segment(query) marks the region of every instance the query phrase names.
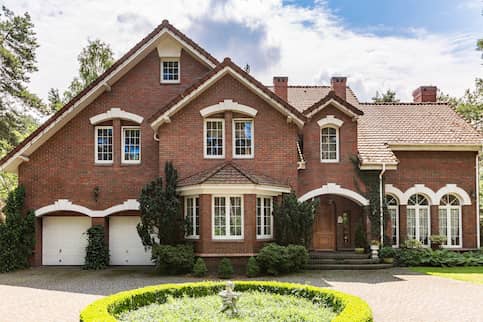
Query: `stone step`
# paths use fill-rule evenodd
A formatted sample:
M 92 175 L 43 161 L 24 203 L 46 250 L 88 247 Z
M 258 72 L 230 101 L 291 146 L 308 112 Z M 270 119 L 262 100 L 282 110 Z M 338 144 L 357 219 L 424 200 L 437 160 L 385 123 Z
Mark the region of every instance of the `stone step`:
M 303 269 L 310 270 L 369 270 L 384 269 L 393 267 L 393 265 L 391 264 L 306 264 Z
M 370 258 L 370 254 L 358 254 L 354 252 L 310 252 L 309 254 L 309 258 L 313 258 L 334 259 L 366 259 Z
M 354 258 L 356 259 L 348 258 L 310 258 L 308 262 L 308 264 L 356 264 L 354 265 L 363 264 L 375 264 L 379 263 L 379 259 L 361 258 Z

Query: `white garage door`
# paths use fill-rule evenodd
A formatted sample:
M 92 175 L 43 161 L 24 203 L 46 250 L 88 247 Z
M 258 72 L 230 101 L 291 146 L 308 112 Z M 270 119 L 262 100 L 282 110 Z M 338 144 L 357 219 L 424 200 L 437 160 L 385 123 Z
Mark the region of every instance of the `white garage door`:
M 55 217 L 44 217 L 42 220 L 43 225 L 42 238 L 42 261 L 43 265 L 83 265 L 85 260 L 85 249 L 87 245 L 87 237 L 84 233 L 91 227 L 91 218 L 87 217 L 78 217 L 74 216 L 68 217 Z
M 140 222 L 140 218 L 136 216 L 113 216 L 109 218 L 109 238 L 110 260 L 110 265 L 152 265 L 150 250 L 145 250 L 137 231 L 136 226 Z

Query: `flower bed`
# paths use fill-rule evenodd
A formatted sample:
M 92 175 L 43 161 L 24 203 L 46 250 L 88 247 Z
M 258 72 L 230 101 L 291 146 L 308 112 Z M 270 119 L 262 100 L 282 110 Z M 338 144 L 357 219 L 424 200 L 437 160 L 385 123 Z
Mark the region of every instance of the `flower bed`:
M 221 291 L 226 285 L 222 282 L 198 282 L 200 283 L 166 284 L 147 287 L 123 292 L 106 297 L 92 303 L 81 312 L 80 320 L 84 322 L 105 321 L 116 321 L 124 313 L 135 310 L 153 304 L 163 304 L 170 298 L 193 297 L 202 297 L 214 295 Z M 235 292 L 261 292 L 302 298 L 331 309 L 336 315 L 332 321 L 341 322 L 367 322 L 372 321 L 372 313 L 367 303 L 357 297 L 340 292 L 312 286 L 279 282 L 235 281 Z

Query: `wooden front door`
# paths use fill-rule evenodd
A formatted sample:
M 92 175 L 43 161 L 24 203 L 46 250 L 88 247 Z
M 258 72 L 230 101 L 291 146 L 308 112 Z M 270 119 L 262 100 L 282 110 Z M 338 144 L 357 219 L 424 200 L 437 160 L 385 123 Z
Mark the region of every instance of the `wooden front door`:
M 338 213 L 336 217 L 337 217 L 337 250 L 346 250 L 353 249 L 352 237 L 351 228 L 351 215 L 350 211 L 343 211 L 345 212 Z
M 336 250 L 336 226 L 333 201 L 322 197 L 317 211 L 313 227 L 313 231 L 312 248 L 315 250 Z

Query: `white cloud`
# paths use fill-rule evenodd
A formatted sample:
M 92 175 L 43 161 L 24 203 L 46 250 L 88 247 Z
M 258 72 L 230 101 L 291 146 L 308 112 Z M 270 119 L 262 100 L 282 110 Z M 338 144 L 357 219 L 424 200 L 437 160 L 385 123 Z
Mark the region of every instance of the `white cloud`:
M 250 63 L 252 74 L 268 85 L 273 75 L 288 75 L 290 84 L 326 84 L 331 75 L 348 75 L 350 84 L 361 99 L 366 100 L 373 96 L 376 90 L 391 88 L 396 90 L 402 99 L 411 100 L 411 90 L 420 85 L 432 84 L 453 95 L 461 95 L 465 88 L 472 87 L 474 78 L 482 75 L 480 55 L 473 48 L 477 34 L 433 34 L 427 31 L 415 29 L 406 36 L 392 36 L 382 37 L 369 33 L 370 27 L 363 32 L 347 29 L 322 1 L 312 8 L 298 7 L 294 4 L 284 5 L 279 0 L 261 1 L 236 0 L 216 1 L 146 1 L 142 0 L 116 1 L 90 1 L 76 2 L 56 0 L 42 1 L 29 1 L 7 0 L 5 5 L 18 13 L 28 11 L 32 16 L 41 46 L 38 51 L 39 71 L 32 78 L 31 89 L 45 98 L 49 87 L 65 88 L 77 71 L 76 57 L 89 38 L 99 38 L 110 43 L 118 58 L 165 18 L 221 59 L 225 56 L 230 56 L 241 65 Z

